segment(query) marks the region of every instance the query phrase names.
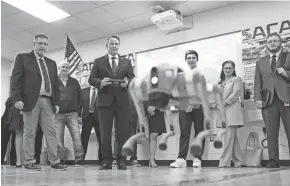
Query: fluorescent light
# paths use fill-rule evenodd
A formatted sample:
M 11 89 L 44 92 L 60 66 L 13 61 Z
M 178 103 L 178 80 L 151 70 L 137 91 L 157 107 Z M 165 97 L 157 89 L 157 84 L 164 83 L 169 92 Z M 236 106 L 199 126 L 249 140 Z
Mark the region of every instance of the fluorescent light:
M 44 21 L 48 23 L 62 19 L 69 16 L 71 15 L 58 8 L 49 3 L 44 0 L 1 0 L 27 13 Z

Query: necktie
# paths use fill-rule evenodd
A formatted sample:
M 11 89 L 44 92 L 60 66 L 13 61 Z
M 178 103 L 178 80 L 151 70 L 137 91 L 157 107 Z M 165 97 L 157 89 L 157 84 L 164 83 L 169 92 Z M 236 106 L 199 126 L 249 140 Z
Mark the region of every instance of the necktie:
M 39 59 L 40 64 L 42 73 L 43 75 L 45 86 L 45 90 L 48 94 L 50 91 L 50 86 L 48 73 L 45 67 L 45 65 L 43 59 Z
M 117 69 L 116 60 L 115 62 L 116 57 L 112 57 L 112 70 L 114 77 Z
M 274 73 L 276 69 L 276 55 L 273 55 L 271 61 L 271 67 L 272 73 Z
M 91 89 L 93 90 L 91 98 L 91 101 L 89 109 L 90 111 L 94 111 L 94 107 L 96 99 L 96 93 L 95 88 Z

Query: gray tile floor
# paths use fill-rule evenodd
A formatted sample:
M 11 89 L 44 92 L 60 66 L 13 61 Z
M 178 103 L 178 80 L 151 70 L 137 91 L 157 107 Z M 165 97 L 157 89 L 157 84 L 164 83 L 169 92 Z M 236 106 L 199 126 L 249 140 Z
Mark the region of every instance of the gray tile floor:
M 121 186 L 125 185 L 138 186 L 143 186 L 147 185 L 154 186 L 189 186 L 193 185 L 242 186 L 256 186 L 260 185 L 265 186 L 290 186 L 290 168 L 271 169 L 261 168 L 207 168 L 209 167 L 198 169 L 191 168 L 177 169 L 171 169 L 167 167 L 152 168 L 146 167 L 129 167 L 126 171 L 113 169 L 113 170 L 100 171 L 98 166 L 92 166 L 86 167 L 79 167 L 69 166 L 67 171 L 58 171 L 52 170 L 47 166 L 42 166 L 42 171 L 38 172 L 32 171 L 25 171 L 21 169 L 9 166 L 2 166 L 1 171 L 1 185 L 6 186 L 11 186 L 15 185 L 24 186 L 49 186 L 47 185 L 59 186 L 112 186 L 116 185 Z

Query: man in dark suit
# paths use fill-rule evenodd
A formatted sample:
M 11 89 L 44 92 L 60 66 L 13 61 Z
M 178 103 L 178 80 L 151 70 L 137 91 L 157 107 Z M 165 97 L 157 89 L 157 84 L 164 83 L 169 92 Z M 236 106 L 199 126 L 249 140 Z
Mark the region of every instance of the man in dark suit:
M 262 108 L 262 115 L 268 132 L 267 135 L 268 147 L 269 159 L 268 168 L 279 168 L 279 147 L 278 142 L 280 123 L 280 116 L 285 128 L 286 135 L 288 139 L 288 147 L 290 144 L 290 108 L 289 104 L 290 100 L 290 54 L 282 51 L 281 43 L 281 37 L 277 34 L 270 34 L 267 38 L 266 48 L 270 55 L 263 57 L 256 62 L 256 67 L 254 87 L 254 97 L 255 103 L 258 108 Z
M 98 111 L 96 106 L 97 94 L 97 89 L 92 86 L 81 90 L 83 91 L 82 92 L 82 104 L 81 109 L 82 113 L 79 113 L 79 117 L 81 117 L 82 121 L 82 127 L 81 138 L 82 144 L 84 151 L 84 160 L 87 152 L 88 144 L 92 128 L 93 126 L 95 131 L 95 132 L 99 145 L 98 154 L 98 158 L 101 162 L 102 157 L 101 148 L 101 135 L 100 131 L 98 115 Z
M 32 170 L 41 170 L 41 167 L 35 164 L 36 161 L 34 157 L 35 153 L 34 148 L 36 131 L 38 123 L 41 125 L 43 133 L 44 133 L 46 140 L 48 152 L 48 156 L 52 169 L 65 170 L 66 168 L 60 164 L 60 160 L 57 156 L 57 144 L 56 133 L 54 125 L 55 121 L 55 113 L 59 112 L 60 96 L 59 83 L 56 62 L 44 56 L 48 43 L 48 36 L 41 34 L 35 36 L 34 41 L 34 50 L 29 53 L 18 54 L 14 66 L 12 73 L 12 82 L 11 87 L 12 97 L 15 104 L 15 107 L 23 112 L 24 127 L 23 140 L 23 145 L 25 157 L 25 169 Z
M 112 158 L 111 136 L 113 123 L 113 119 L 115 118 L 116 124 L 116 139 L 118 142 L 117 159 L 118 169 L 126 170 L 125 159 L 121 154 L 121 150 L 123 145 L 129 136 L 127 129 L 129 121 L 129 99 L 128 86 L 134 75 L 131 63 L 128 59 L 122 59 L 118 53 L 120 43 L 120 39 L 116 36 L 109 36 L 107 40 L 106 46 L 108 50 L 108 54 L 95 60 L 89 79 L 89 84 L 99 89 L 98 96 L 97 105 L 99 112 L 99 117 L 101 136 L 101 140 L 102 156 L 103 160 L 101 170 L 112 168 Z M 121 83 L 116 83 L 109 81 L 112 79 L 125 80 Z

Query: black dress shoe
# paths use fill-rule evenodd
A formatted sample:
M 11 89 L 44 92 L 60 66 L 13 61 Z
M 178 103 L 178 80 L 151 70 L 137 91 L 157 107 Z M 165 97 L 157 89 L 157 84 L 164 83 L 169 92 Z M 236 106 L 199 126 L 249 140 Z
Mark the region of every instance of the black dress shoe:
M 122 170 L 127 170 L 127 166 L 124 164 L 118 164 L 117 167 L 117 169 Z
M 277 162 L 273 160 L 269 160 L 268 165 L 267 163 L 267 168 L 280 168 L 279 162 L 278 164 Z
M 107 170 L 112 169 L 112 165 L 107 163 L 105 163 L 101 165 L 99 169 L 102 170 Z

